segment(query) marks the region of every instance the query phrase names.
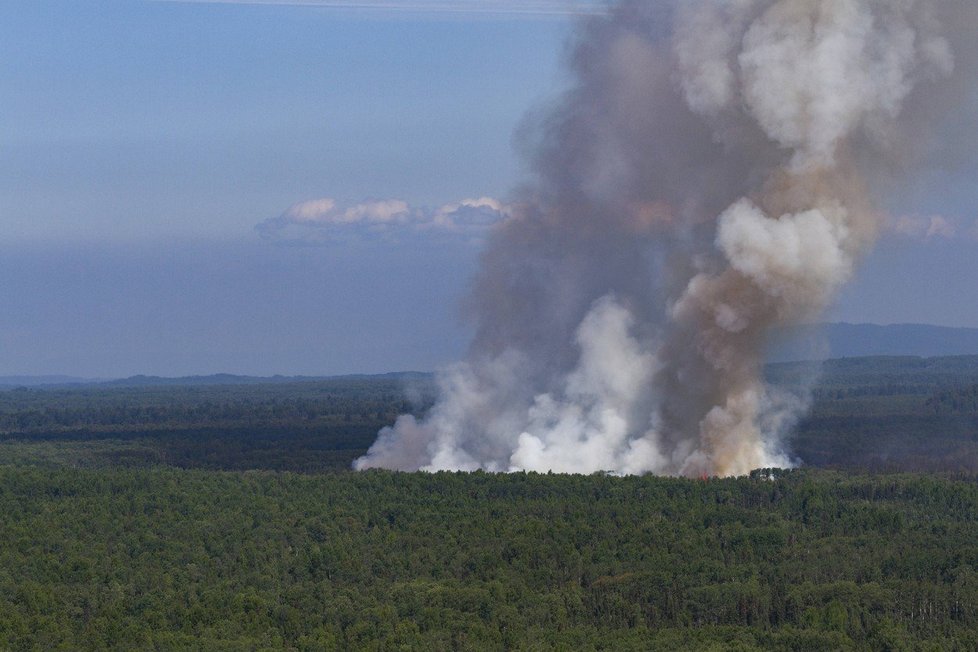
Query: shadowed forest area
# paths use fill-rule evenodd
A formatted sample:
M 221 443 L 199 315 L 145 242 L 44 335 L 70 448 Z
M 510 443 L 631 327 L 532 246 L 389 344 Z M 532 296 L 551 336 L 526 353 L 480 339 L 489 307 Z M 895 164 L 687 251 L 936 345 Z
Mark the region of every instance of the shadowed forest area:
M 231 470 L 259 469 L 304 472 L 344 470 L 373 443 L 378 431 L 404 412 L 421 416 L 434 401 L 434 378 L 423 373 L 272 382 L 219 382 L 231 377 L 177 381 L 141 377 L 101 384 L 0 389 L 0 463 L 24 463 L 82 467 L 132 467 L 163 466 Z M 838 359 L 820 363 L 781 363 L 767 366 L 768 381 L 794 395 L 811 397 L 811 409 L 785 443 L 791 455 L 806 466 L 895 471 L 978 471 L 978 355 L 940 358 L 880 357 Z
M 798 470 L 763 470 L 744 478 L 700 480 L 594 475 L 350 472 L 349 465 L 400 412 L 423 414 L 433 399 L 433 379 L 420 375 L 225 384 L 161 384 L 145 379 L 109 384 L 0 390 L 0 603 L 0 649 L 201 649 L 390 650 L 583 649 L 975 650 L 978 637 L 978 357 L 842 359 L 820 365 L 781 364 L 768 367 L 768 379 L 788 393 L 811 387 L 814 405 L 791 441 L 791 450 L 808 465 Z
M 831 360 L 818 366 L 795 363 L 772 365 L 766 370 L 770 381 L 787 388 L 812 387 L 812 408 L 788 441 L 789 450 L 807 466 L 888 471 L 955 471 L 978 472 L 978 405 L 974 399 L 978 390 L 978 355 L 934 358 L 896 357 L 874 357 Z

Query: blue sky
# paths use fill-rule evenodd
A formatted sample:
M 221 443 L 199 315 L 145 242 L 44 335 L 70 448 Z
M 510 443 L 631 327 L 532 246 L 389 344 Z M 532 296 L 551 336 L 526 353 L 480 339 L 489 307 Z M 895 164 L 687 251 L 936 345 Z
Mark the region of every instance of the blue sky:
M 500 194 L 518 177 L 509 135 L 525 109 L 559 86 L 558 62 L 566 21 L 541 19 L 489 19 L 284 6 L 145 2 L 40 2 L 6 4 L 0 34 L 0 82 L 4 86 L 0 135 L 8 152 L 3 170 L 4 220 L 9 238 L 129 240 L 173 236 L 224 238 L 247 233 L 257 221 L 303 199 L 327 196 L 350 202 L 374 196 L 402 198 L 415 203 L 442 203 L 459 194 Z
M 355 10 L 271 3 L 30 0 L 0 7 L 0 295 L 0 375 L 61 373 L 104 377 L 143 373 L 173 375 L 198 373 L 321 374 L 432 368 L 463 355 L 468 333 L 455 308 L 478 257 L 479 236 L 427 237 L 431 233 L 316 243 L 262 237 L 254 227 L 309 199 L 335 198 L 335 220 L 366 201 L 395 198 L 408 204 L 403 220 L 430 221 L 464 198 L 503 197 L 526 176 L 512 139 L 525 113 L 553 99 L 568 82 L 562 63 L 573 17 L 511 11 L 516 2 L 499 2 L 499 12 Z M 926 186 L 892 200 L 891 210 L 911 216 L 902 235 L 888 234 L 829 316 L 850 321 L 919 322 L 978 327 L 978 234 L 968 235 L 978 216 L 973 168 L 965 166 L 941 188 Z M 934 214 L 956 220 L 954 238 L 916 224 Z

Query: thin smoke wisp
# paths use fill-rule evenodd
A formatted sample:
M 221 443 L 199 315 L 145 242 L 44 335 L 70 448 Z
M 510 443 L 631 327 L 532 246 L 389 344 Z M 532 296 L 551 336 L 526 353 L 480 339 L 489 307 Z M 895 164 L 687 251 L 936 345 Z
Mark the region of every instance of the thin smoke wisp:
M 686 0 L 679 2 L 620 2 L 606 14 L 582 21 L 571 60 L 576 83 L 550 112 L 521 131 L 536 174 L 512 203 L 511 216 L 491 233 L 467 304 L 476 332 L 468 359 L 439 373 L 440 398 L 421 421 L 405 414 L 383 432 L 355 468 L 644 473 L 701 476 L 742 475 L 756 468 L 791 464 L 780 442 L 803 411 L 805 403 L 764 385 L 762 352 L 773 332 L 815 318 L 849 277 L 884 222 L 878 188 L 912 169 L 914 156 L 962 96 L 958 70 L 971 66 L 969 46 L 976 23 L 972 2 L 922 0 Z

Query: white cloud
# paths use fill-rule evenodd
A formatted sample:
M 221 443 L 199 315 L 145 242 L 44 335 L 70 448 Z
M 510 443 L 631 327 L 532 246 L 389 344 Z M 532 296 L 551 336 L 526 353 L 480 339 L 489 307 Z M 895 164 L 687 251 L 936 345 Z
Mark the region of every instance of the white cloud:
M 313 200 L 299 203 L 294 205 L 287 210 L 284 215 L 290 220 L 296 223 L 316 223 L 329 219 L 335 208 L 335 201 L 326 197 L 325 199 Z
M 401 200 L 382 200 L 365 202 L 352 207 L 343 212 L 341 223 L 389 223 L 410 220 L 410 209 L 407 203 Z
M 889 230 L 903 237 L 925 240 L 935 238 L 952 239 L 958 235 L 959 229 L 953 221 L 941 215 L 922 216 L 906 215 L 891 220 L 888 225 Z
M 511 208 L 494 198 L 480 197 L 453 202 L 436 208 L 414 207 L 400 199 L 370 200 L 346 207 L 339 206 L 333 198 L 312 199 L 294 204 L 280 215 L 263 221 L 255 227 L 261 236 L 269 240 L 294 244 L 323 244 L 354 239 L 401 239 L 409 237 L 425 237 L 480 238 L 493 226 L 511 215 Z
M 488 196 L 475 199 L 465 199 L 458 202 L 447 204 L 437 209 L 431 216 L 430 227 L 459 231 L 470 230 L 488 227 L 511 215 L 511 208 Z

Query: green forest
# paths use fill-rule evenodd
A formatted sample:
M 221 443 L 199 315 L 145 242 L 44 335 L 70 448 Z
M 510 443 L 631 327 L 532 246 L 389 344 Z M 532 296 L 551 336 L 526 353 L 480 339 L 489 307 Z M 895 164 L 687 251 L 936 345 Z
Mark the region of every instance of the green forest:
M 694 481 L 648 477 L 458 474 L 216 472 L 169 469 L 54 470 L 6 467 L 0 470 L 0 525 L 4 534 L 0 570 L 0 647 L 7 649 L 176 649 L 417 650 L 592 649 L 973 650 L 978 646 L 978 487 L 973 477 L 867 476 L 805 470 L 728 480 Z
M 813 397 L 810 411 L 787 444 L 804 466 L 793 470 L 761 469 L 744 478 L 699 480 L 596 475 L 352 472 L 349 465 L 401 411 L 421 415 L 431 404 L 433 380 L 421 375 L 224 384 L 122 383 L 0 389 L 0 649 L 295 650 L 976 650 L 978 638 L 978 357 L 942 358 L 871 358 L 770 366 L 767 378 L 782 391 Z

